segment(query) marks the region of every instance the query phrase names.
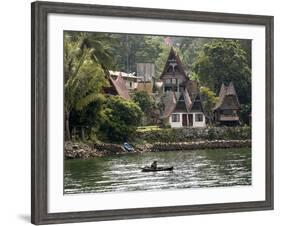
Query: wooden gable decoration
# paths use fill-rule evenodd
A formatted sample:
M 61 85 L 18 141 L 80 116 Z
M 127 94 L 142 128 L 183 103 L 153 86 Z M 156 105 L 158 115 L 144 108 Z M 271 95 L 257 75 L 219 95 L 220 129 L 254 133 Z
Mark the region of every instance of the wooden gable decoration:
M 189 80 L 186 74 L 183 66 L 181 61 L 179 57 L 175 52 L 173 48 L 171 46 L 170 52 L 167 59 L 164 69 L 160 77 L 160 79 L 163 79 L 177 77 L 181 77 L 183 81 Z

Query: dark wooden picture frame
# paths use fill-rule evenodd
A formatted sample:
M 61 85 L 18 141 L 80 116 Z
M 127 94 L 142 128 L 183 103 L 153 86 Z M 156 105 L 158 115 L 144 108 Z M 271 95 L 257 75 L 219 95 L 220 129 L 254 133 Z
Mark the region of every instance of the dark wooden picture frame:
M 198 214 L 219 213 L 264 210 L 269 210 L 273 209 L 273 17 L 269 16 L 247 15 L 174 10 L 110 6 L 79 4 L 47 2 L 34 2 L 32 5 L 32 19 L 31 23 L 32 27 L 32 80 L 32 103 L 31 107 L 32 117 L 32 158 L 32 179 L 31 220 L 33 224 L 46 224 L 111 220 L 141 218 L 174 216 Z M 266 120 L 266 153 L 265 162 L 266 188 L 265 201 L 256 201 L 229 203 L 157 207 L 125 209 L 55 213 L 48 213 L 47 157 L 48 138 L 47 140 L 48 122 L 48 106 L 47 83 L 48 79 L 47 74 L 47 42 L 48 26 L 47 18 L 50 13 L 58 14 L 89 15 L 134 18 L 159 19 L 185 21 L 220 23 L 237 24 L 260 25 L 265 27 L 266 39 Z

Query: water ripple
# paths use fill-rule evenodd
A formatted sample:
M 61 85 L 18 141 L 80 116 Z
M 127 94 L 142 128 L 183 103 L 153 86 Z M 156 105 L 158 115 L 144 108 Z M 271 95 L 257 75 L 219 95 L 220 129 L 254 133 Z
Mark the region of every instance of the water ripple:
M 252 181 L 251 164 L 251 149 L 228 149 L 226 150 L 206 150 L 167 152 L 153 152 L 136 155 L 123 155 L 107 157 L 103 157 L 90 160 L 66 160 L 65 165 L 64 183 L 65 193 L 67 194 L 97 192 L 111 192 L 116 191 L 120 192 L 131 191 L 137 191 L 167 189 L 175 189 L 209 187 L 251 185 Z M 141 172 L 141 167 L 151 164 L 154 160 L 158 160 L 159 164 L 165 166 L 175 166 L 172 172 L 168 171 L 158 172 Z

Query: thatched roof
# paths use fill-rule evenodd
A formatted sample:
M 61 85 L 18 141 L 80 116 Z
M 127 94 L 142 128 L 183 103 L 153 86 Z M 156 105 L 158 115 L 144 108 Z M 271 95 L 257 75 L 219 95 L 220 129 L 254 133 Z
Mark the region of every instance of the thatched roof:
M 226 98 L 231 96 L 233 97 L 232 100 L 234 100 L 235 109 L 239 109 L 240 107 L 239 99 L 238 98 L 233 82 L 230 82 L 228 86 L 224 85 L 224 83 L 222 83 L 221 88 L 219 94 L 219 99 L 216 105 L 213 109 L 214 110 L 216 110 L 220 108 L 224 105 L 225 105 L 229 104 L 226 102 L 229 100 Z
M 173 112 L 177 111 L 181 111 L 189 112 L 192 106 L 192 102 L 191 100 L 188 92 L 186 88 L 184 91 L 185 92 L 174 92 L 170 91 L 166 92 L 162 99 L 164 106 L 164 110 L 162 114 L 161 118 L 166 118 L 170 116 Z
M 127 100 L 130 100 L 130 97 L 129 92 L 126 86 L 121 74 L 120 74 L 115 78 L 117 79 L 115 79 L 110 76 L 109 77 L 109 81 L 112 88 L 115 89 L 116 93 L 121 97 Z
M 184 98 L 187 110 L 188 112 L 190 110 L 192 105 L 192 101 L 189 93 L 187 89 L 185 89 L 183 93 Z
M 168 91 L 170 92 L 166 92 L 162 99 L 164 106 L 164 110 L 160 118 L 166 118 L 170 116 L 174 110 L 176 106 L 177 100 L 176 101 L 176 96 L 174 92 Z

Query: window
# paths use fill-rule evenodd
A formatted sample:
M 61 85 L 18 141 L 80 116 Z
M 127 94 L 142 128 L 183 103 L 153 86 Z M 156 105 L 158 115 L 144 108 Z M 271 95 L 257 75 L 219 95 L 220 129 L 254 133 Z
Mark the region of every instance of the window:
M 179 72 L 179 70 L 178 66 L 175 66 L 174 68 L 174 72 Z
M 169 73 L 173 71 L 173 67 L 171 66 L 169 66 L 167 70 L 168 74 Z
M 184 87 L 180 86 L 179 87 L 179 92 L 184 92 Z
M 166 79 L 165 82 L 165 84 L 171 84 L 171 79 Z
M 195 114 L 195 121 L 198 122 L 202 122 L 203 120 L 203 114 Z
M 165 87 L 165 92 L 170 91 L 173 89 L 170 87 Z
M 180 114 L 172 114 L 172 122 L 180 122 Z
M 177 79 L 176 78 L 172 78 L 172 84 L 177 84 Z

